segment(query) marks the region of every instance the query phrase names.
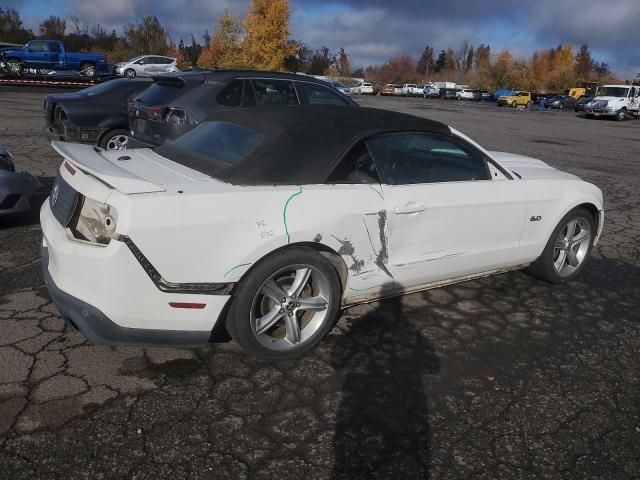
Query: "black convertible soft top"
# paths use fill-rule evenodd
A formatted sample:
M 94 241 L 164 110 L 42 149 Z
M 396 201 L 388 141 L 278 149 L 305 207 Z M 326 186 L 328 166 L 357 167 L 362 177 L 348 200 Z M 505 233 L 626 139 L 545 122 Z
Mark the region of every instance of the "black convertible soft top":
M 344 155 L 359 141 L 367 137 L 384 133 L 403 131 L 420 131 L 451 135 L 449 127 L 439 122 L 401 113 L 371 108 L 347 108 L 340 106 L 301 105 L 286 107 L 267 107 L 258 109 L 221 111 L 211 115 L 194 130 L 204 127 L 205 122 L 228 122 L 258 133 L 262 138 L 261 144 L 244 159 L 231 165 L 208 158 L 181 148 L 178 143 L 171 142 L 155 149 L 157 153 L 177 162 L 228 183 L 239 185 L 290 185 L 323 184 Z

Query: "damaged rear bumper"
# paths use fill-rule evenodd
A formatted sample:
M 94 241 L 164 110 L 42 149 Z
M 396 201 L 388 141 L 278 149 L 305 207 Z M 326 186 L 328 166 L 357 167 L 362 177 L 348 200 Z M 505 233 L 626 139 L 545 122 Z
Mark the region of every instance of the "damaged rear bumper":
M 226 294 L 194 294 L 169 289 L 163 291 L 158 287 L 140 262 L 123 242 L 113 240 L 108 246 L 100 246 L 76 240 L 55 218 L 48 201 L 44 202 L 40 214 L 43 236 L 42 261 L 43 275 L 51 297 L 63 316 L 68 319 L 92 342 L 99 345 L 174 346 L 193 346 L 207 344 L 212 338 L 212 332 L 218 330 L 218 320 L 224 325 L 224 310 L 231 296 Z

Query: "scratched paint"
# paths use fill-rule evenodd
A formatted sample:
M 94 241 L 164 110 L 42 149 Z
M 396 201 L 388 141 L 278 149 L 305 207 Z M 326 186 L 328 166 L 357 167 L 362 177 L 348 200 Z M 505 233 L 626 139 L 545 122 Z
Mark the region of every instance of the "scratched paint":
M 381 247 L 377 255 L 375 263 L 382 270 L 390 277 L 393 278 L 392 274 L 390 272 L 387 267 L 388 259 L 389 261 L 388 252 L 388 238 L 386 230 L 387 220 L 387 210 L 381 210 L 378 214 L 378 219 L 379 235 Z
M 365 264 L 364 260 L 358 259 L 355 255 L 355 249 L 352 244 L 348 239 L 340 240 L 338 237 L 332 236 L 335 240 L 339 242 L 341 246 L 337 253 L 342 256 L 345 257 L 345 256 L 350 257 L 353 262 L 351 266 L 349 266 L 348 269 L 357 273 L 361 271 Z

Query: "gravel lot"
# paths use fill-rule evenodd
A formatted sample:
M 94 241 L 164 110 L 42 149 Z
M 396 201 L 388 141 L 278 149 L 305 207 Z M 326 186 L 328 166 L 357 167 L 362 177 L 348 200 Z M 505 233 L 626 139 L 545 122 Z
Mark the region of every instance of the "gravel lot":
M 586 120 L 571 113 L 499 109 L 493 105 L 407 98 L 365 98 L 361 104 L 404 111 L 443 121 L 457 128 L 490 149 L 510 151 L 537 157 L 599 185 L 605 193 L 606 222 L 604 235 L 581 279 L 569 285 L 553 286 L 516 272 L 347 310 L 331 334 L 312 355 L 298 361 L 278 365 L 262 364 L 246 356 L 234 342 L 197 349 L 106 348 L 89 345 L 82 335 L 65 326 L 42 285 L 39 254 L 40 231 L 36 212 L 20 220 L 0 223 L 0 479 L 76 479 L 123 478 L 388 479 L 621 479 L 640 478 L 640 123 Z M 14 152 L 18 167 L 41 176 L 48 187 L 60 161 L 42 135 L 42 91 L 0 87 L 0 142 Z

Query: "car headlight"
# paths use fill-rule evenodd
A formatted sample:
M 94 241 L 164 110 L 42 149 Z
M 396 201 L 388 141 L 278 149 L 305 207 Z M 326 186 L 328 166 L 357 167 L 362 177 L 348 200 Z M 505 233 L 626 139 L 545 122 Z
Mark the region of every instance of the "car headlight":
M 0 170 L 15 172 L 15 167 L 12 154 L 0 146 Z
M 75 223 L 75 228 L 70 228 L 76 238 L 93 243 L 104 245 L 108 245 L 111 239 L 116 237 L 116 228 L 118 215 L 116 209 L 112 206 L 85 197 Z

